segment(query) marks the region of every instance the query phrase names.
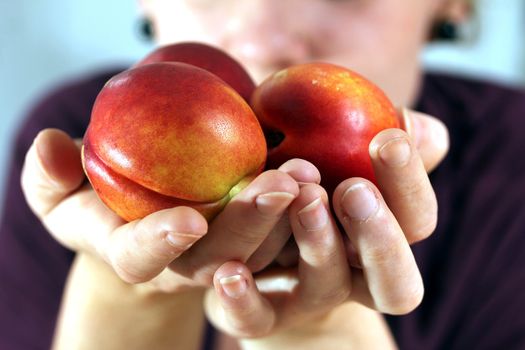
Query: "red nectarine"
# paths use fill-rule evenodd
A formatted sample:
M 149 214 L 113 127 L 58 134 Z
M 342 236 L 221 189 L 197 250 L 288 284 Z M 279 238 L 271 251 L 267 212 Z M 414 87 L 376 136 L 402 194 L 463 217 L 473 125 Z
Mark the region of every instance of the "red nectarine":
M 360 75 L 342 67 L 324 63 L 311 63 L 291 67 L 275 73 L 256 88 L 252 97 L 251 105 L 259 120 L 268 139 L 269 148 L 267 164 L 270 168 L 277 167 L 287 160 L 296 157 L 308 160 L 315 164 L 321 172 L 323 186 L 331 193 L 342 180 L 351 177 L 362 177 L 375 181 L 368 149 L 370 141 L 380 130 L 399 127 L 399 122 L 393 105 L 380 89 Z
M 248 102 L 255 87 L 255 85 L 252 79 L 240 63 L 225 52 L 220 49 L 202 43 L 186 42 L 184 43 L 178 43 L 159 47 L 135 65 L 137 66 L 161 62 L 178 62 L 190 64 L 206 70 L 216 75 L 232 87 Z
M 118 74 L 107 83 L 99 94 L 94 105 L 89 126 L 84 138 L 83 153 L 83 164 L 87 175 L 99 197 L 122 218 L 129 221 L 143 217 L 158 210 L 179 205 L 191 206 L 200 211 L 209 219 L 218 213 L 242 183 L 255 177 L 264 167 L 266 155 L 266 144 L 260 125 L 249 106 L 235 90 L 211 73 L 199 68 L 182 63 L 156 63 L 136 67 Z

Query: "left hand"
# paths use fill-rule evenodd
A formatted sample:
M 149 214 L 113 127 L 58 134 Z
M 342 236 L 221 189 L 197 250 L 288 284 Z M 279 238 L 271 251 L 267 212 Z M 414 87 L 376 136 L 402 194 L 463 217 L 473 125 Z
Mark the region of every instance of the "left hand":
M 208 317 L 219 329 L 238 338 L 265 337 L 259 343 L 311 323 L 347 301 L 355 301 L 379 312 L 391 314 L 406 314 L 419 305 L 423 296 L 423 282 L 409 244 L 427 238 L 433 231 L 437 221 L 437 202 L 426 171 L 443 158 L 447 147 L 435 147 L 432 138 L 438 127 L 443 136 L 447 137 L 446 129 L 433 118 L 411 113 L 410 118 L 418 119 L 415 124 L 426 126 L 410 132 L 423 132 L 416 137 L 398 129 L 388 129 L 378 134 L 370 143 L 370 153 L 379 189 L 366 179 L 352 178 L 341 183 L 334 192 L 333 207 L 348 239 L 344 240 L 330 211 L 328 197 L 323 188 L 315 184 L 302 185 L 298 196 L 288 209 L 293 234 L 299 250 L 298 267 L 293 269 L 265 271 L 254 278 L 245 264 L 235 261 L 226 262 L 216 272 L 214 278 L 214 290 L 208 290 L 205 306 Z M 347 253 L 351 247 L 357 251 L 362 269 L 351 268 Z M 287 290 L 275 290 L 275 284 L 281 284 L 284 279 L 294 282 Z M 274 282 L 269 289 L 265 289 L 266 282 Z M 425 148 L 422 153 L 414 140 Z M 303 336 L 311 337 L 311 331 Z

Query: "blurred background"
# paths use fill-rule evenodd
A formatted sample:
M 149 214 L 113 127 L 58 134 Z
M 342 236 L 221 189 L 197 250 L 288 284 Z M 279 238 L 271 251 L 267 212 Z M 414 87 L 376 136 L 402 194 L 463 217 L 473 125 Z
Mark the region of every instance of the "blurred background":
M 50 89 L 66 79 L 82 75 L 102 67 L 131 64 L 152 49 L 153 45 L 141 39 L 139 27 L 140 17 L 136 0 L 78 0 L 74 1 L 58 0 L 20 0 L 14 1 L 0 0 L 0 199 L 4 190 L 6 178 L 6 166 L 10 157 L 10 146 L 13 137 L 25 114 L 33 103 Z M 468 39 L 460 43 L 430 45 L 424 55 L 423 59 L 428 69 L 451 72 L 499 81 L 505 84 L 525 86 L 525 0 L 478 0 L 476 20 L 463 29 Z

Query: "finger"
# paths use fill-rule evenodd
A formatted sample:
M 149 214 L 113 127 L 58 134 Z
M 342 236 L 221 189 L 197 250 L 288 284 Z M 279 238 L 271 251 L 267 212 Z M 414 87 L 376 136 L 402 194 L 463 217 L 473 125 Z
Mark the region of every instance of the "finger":
M 76 251 L 88 252 L 107 260 L 126 282 L 136 283 L 148 280 L 159 274 L 166 266 L 206 232 L 207 226 L 205 219 L 191 208 L 177 208 L 153 214 L 145 219 L 122 226 L 123 221 L 103 205 L 89 185 L 75 191 L 84 179 L 78 144 L 63 132 L 55 129 L 46 129 L 37 136 L 27 155 L 22 175 L 22 185 L 29 204 L 55 238 L 65 246 Z
M 428 115 L 406 109 L 400 110 L 402 127 L 407 131 L 416 147 L 422 159 L 426 170 L 430 172 L 441 162 L 448 152 L 449 146 L 449 137 L 448 130 L 444 124 L 438 119 Z
M 80 152 L 74 141 L 65 133 L 57 129 L 45 129 L 38 134 L 26 155 L 25 161 L 22 172 L 21 181 L 22 188 L 28 204 L 36 215 L 41 218 L 43 217 L 65 197 L 80 186 L 84 179 L 84 175 L 81 164 L 80 156 Z
M 106 258 L 121 278 L 128 283 L 140 283 L 148 281 L 160 274 L 171 262 L 185 252 L 207 232 L 207 220 L 199 213 L 190 207 L 177 207 L 156 212 L 142 219 L 131 222 L 118 228 L 109 235 L 109 240 L 105 250 Z
M 45 216 L 44 223 L 53 236 L 60 242 L 71 249 L 80 252 L 88 252 L 106 261 L 117 273 L 123 280 L 129 283 L 138 283 L 147 281 L 159 274 L 166 266 L 207 232 L 207 222 L 196 210 L 185 207 L 179 207 L 163 210 L 152 214 L 140 220 L 126 223 L 103 204 L 91 188 L 86 186 L 62 201 Z
M 320 312 L 334 307 L 348 299 L 351 289 L 350 269 L 347 262 L 346 253 L 342 238 L 336 224 L 330 214 L 327 193 L 320 185 L 309 184 L 302 187 L 299 196 L 292 204 L 290 208 L 290 219 L 295 239 L 299 249 L 299 288 L 296 294 L 296 302 L 300 310 Z
M 247 265 L 252 272 L 257 272 L 263 269 L 276 259 L 291 235 L 291 229 L 287 213 L 285 212 L 268 236 L 248 260 Z M 288 174 L 300 185 L 311 183 L 320 183 L 320 174 L 316 167 L 311 163 L 305 160 L 299 159 L 293 159 L 284 163 L 278 170 Z
M 102 249 L 109 233 L 125 223 L 122 219 L 104 205 L 90 186 L 87 184 L 73 193 L 65 197 L 52 208 L 42 219 L 44 225 L 54 238 L 64 246 L 74 251 L 90 253 L 100 257 L 104 256 Z
M 423 283 L 413 255 L 404 234 L 396 220 L 384 201 L 378 189 L 370 182 L 364 179 L 354 178 L 343 181 L 334 191 L 334 208 L 351 242 L 358 252 L 366 279 L 368 289 L 374 301 L 375 307 L 378 311 L 391 314 L 403 314 L 411 311 L 420 303 L 423 295 Z
M 275 313 L 272 306 L 258 291 L 249 269 L 239 262 L 228 262 L 219 267 L 213 278 L 214 290 L 209 290 L 205 299 L 205 308 L 208 318 L 216 327 L 229 334 L 237 338 L 247 338 L 260 337 L 268 334 L 275 324 Z
M 197 280 L 206 285 L 211 285 L 213 275 L 219 266 L 227 261 L 237 260 L 245 263 L 266 238 L 299 191 L 296 181 L 288 175 L 277 170 L 270 170 L 261 174 L 229 202 L 224 209 L 210 224 L 209 232 L 203 240 L 199 241 L 192 250 L 175 261 L 171 266 L 174 271 Z
M 277 169 L 288 174 L 295 180 L 300 184 L 304 184 L 311 183 L 319 184 L 321 180 L 321 176 L 319 171 L 312 163 L 302 159 L 295 158 L 286 162 Z
M 275 260 L 287 242 L 291 235 L 291 230 L 288 216 L 286 210 L 271 231 L 254 253 L 250 257 L 246 263 L 247 267 L 254 273 L 262 270 Z
M 399 129 L 387 129 L 376 135 L 370 144 L 370 154 L 378 185 L 389 207 L 393 212 L 410 243 L 416 242 L 426 238 L 434 231 L 437 223 L 437 201 L 431 184 L 420 157 L 407 134 Z

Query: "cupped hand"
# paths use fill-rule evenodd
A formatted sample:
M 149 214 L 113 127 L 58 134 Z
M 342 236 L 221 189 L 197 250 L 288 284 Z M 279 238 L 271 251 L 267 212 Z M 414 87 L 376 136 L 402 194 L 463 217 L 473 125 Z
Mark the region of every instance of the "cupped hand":
M 158 211 L 140 220 L 126 223 L 104 205 L 86 180 L 81 165 L 79 144 L 60 130 L 46 129 L 37 136 L 26 156 L 21 182 L 27 202 L 51 234 L 63 245 L 77 252 L 92 254 L 107 262 L 123 280 L 149 290 L 170 292 L 195 287 L 211 285 L 214 273 L 225 261 L 238 260 L 260 268 L 272 261 L 289 236 L 277 233 L 279 226 L 285 227 L 280 231 L 287 232 L 282 217 L 290 203 L 297 197 L 299 190 L 297 182 L 319 182 L 319 173 L 310 163 L 296 160 L 285 163 L 281 169 L 264 172 L 235 197 L 210 224 L 194 209 L 187 207 L 177 207 Z
M 355 301 L 381 313 L 404 314 L 414 309 L 422 300 L 424 289 L 421 277 L 409 244 L 426 238 L 433 232 L 437 221 L 437 201 L 426 172 L 442 160 L 448 149 L 448 133 L 442 123 L 431 117 L 405 110 L 402 115 L 404 125 L 408 133 L 400 129 L 388 129 L 378 134 L 372 141 L 369 148 L 378 186 L 362 178 L 346 179 L 335 189 L 332 201 L 335 217 L 331 213 L 328 196 L 322 187 L 316 184 L 304 184 L 289 208 L 289 218 L 298 251 L 297 267 L 263 272 L 254 276 L 242 261 L 228 261 L 215 272 L 214 289 L 208 290 L 205 301 L 206 312 L 210 320 L 223 331 L 237 338 L 262 338 L 257 340 L 261 344 L 274 336 L 286 334 L 287 330 L 294 329 L 294 335 L 304 326 L 306 338 L 312 336 L 312 322 L 319 322 L 319 317 L 327 314 L 348 301 Z M 357 257 L 359 268 L 352 267 L 352 254 Z

